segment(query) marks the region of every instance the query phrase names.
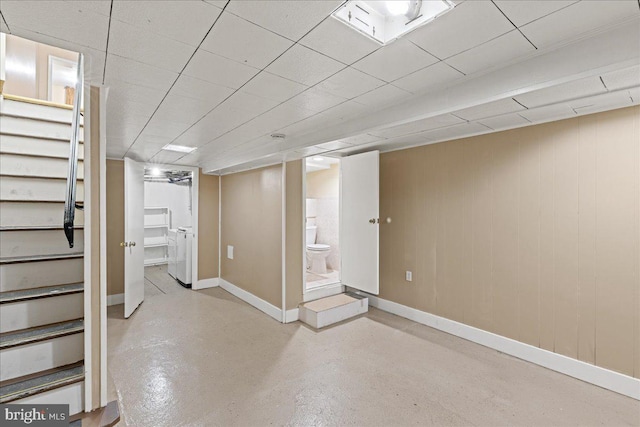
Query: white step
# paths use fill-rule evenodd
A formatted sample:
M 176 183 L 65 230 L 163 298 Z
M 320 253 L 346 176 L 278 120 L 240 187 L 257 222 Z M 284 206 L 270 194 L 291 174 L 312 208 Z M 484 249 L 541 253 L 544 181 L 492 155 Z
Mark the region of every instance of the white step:
M 28 156 L 12 154 L 2 154 L 0 157 L 0 172 L 2 175 L 25 176 L 51 178 L 66 178 L 68 173 L 68 160 L 59 158 L 39 157 Z M 78 178 L 83 180 L 83 161 L 78 161 Z
M 367 312 L 368 310 L 368 298 L 359 295 L 343 293 L 301 304 L 299 308 L 299 317 L 301 321 L 317 329 L 325 327 L 345 320 Z
M 0 176 L 0 200 L 33 201 L 57 201 L 64 202 L 66 193 L 66 180 L 58 179 L 37 178 L 9 176 Z M 76 188 L 76 200 L 80 201 L 84 200 L 84 181 L 77 181 Z
M 52 390 L 25 398 L 10 402 L 13 404 L 27 404 L 31 405 L 44 404 L 69 404 L 69 416 L 74 415 L 84 411 L 84 381 L 57 388 Z
M 69 141 L 71 136 L 71 125 L 66 123 L 59 123 L 27 118 L 7 116 L 3 115 L 0 119 L 0 133 L 4 134 L 28 136 L 33 137 Z M 84 141 L 84 128 L 80 127 L 79 137 L 80 141 Z
M 0 359 L 3 361 L 0 365 L 0 381 L 3 381 L 74 363 L 83 360 L 84 356 L 84 332 L 75 334 L 57 337 L 45 341 L 41 341 L 25 345 L 7 348 L 0 351 Z
M 84 234 L 83 229 L 74 229 L 74 248 L 70 248 L 62 228 L 58 229 L 26 229 L 6 230 L 0 231 L 0 258 L 11 257 L 17 257 L 33 255 L 47 255 L 77 253 L 83 251 L 83 238 Z
M 0 113 L 13 116 L 26 117 L 43 120 L 71 124 L 73 114 L 72 109 L 63 108 L 13 100 L 11 99 L 3 99 L 0 105 Z M 80 123 L 82 124 L 84 120 L 82 116 L 79 118 L 81 119 Z
M 11 135 L 0 135 L 0 152 L 5 153 L 41 155 L 64 158 L 68 158 L 70 146 L 69 141 L 51 140 L 31 137 Z M 84 145 L 80 143 L 78 153 L 80 159 L 84 159 Z
M 0 305 L 0 333 L 8 332 L 76 319 L 84 316 L 84 293 L 75 293 L 56 296 L 15 302 Z
M 62 226 L 64 215 L 64 203 L 39 203 L 17 202 L 4 201 L 0 203 L 0 227 L 6 227 L 29 226 Z M 84 215 L 83 211 L 76 210 L 74 225 L 79 226 L 84 225 Z
M 84 259 L 81 257 L 73 258 L 20 263 L 0 264 L 0 292 L 5 292 L 65 284 L 82 282 L 84 279 L 83 275 Z

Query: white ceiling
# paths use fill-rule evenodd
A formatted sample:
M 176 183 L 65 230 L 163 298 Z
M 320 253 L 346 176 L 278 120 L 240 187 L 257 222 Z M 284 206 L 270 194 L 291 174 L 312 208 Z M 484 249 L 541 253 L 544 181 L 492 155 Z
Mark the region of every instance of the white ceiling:
M 390 150 L 640 104 L 640 3 L 636 0 L 531 1 L 497 0 L 458 0 L 455 9 L 384 48 L 329 16 L 341 0 L 272 1 L 126 0 L 82 1 L 4 0 L 0 3 L 1 31 L 83 53 L 87 56 L 86 81 L 109 88 L 107 107 L 107 155 L 112 158 L 132 157 L 141 161 L 201 166 L 207 171 L 225 173 L 321 153 L 337 156 L 373 149 Z M 199 148 L 190 154 L 168 152 L 160 149 L 169 142 Z M 285 133 L 285 141 L 270 138 L 272 133 Z

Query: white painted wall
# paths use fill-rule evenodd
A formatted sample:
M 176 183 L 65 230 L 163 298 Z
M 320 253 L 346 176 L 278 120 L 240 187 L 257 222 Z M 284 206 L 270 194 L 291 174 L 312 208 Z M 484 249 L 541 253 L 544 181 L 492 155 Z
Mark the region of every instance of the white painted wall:
M 171 214 L 170 228 L 176 228 L 182 226 L 192 226 L 192 217 L 190 207 L 190 195 L 191 187 L 161 182 L 149 182 L 145 181 L 144 185 L 145 199 L 145 206 L 152 207 L 169 207 Z

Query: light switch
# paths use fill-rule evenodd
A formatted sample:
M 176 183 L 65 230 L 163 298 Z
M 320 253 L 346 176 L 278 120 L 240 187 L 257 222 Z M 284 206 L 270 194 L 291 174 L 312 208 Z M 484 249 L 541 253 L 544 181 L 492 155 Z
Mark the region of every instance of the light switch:
M 234 257 L 234 247 L 230 245 L 228 245 L 227 248 L 227 258 L 229 259 L 233 259 Z
M 410 271 L 406 271 L 405 278 L 406 281 L 411 282 L 412 280 L 412 272 Z

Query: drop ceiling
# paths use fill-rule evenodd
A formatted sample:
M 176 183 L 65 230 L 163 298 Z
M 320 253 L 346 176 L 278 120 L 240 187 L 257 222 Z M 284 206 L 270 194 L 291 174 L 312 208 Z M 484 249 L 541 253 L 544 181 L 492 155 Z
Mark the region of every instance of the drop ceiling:
M 383 47 L 330 17 L 343 2 L 334 0 L 312 1 L 202 1 L 192 0 L 170 1 L 53 1 L 3 0 L 0 4 L 0 31 L 86 54 L 88 66 L 84 77 L 90 84 L 107 86 L 107 155 L 111 158 L 129 157 L 146 162 L 201 166 L 206 172 L 225 173 L 320 154 L 338 157 L 372 149 L 393 150 L 640 104 L 640 3 L 636 0 L 528 1 L 501 0 L 489 1 L 477 0 L 457 1 L 453 11 Z M 168 142 L 198 148 L 189 154 L 161 150 Z M 284 140 L 270 137 L 274 132 L 287 135 Z

